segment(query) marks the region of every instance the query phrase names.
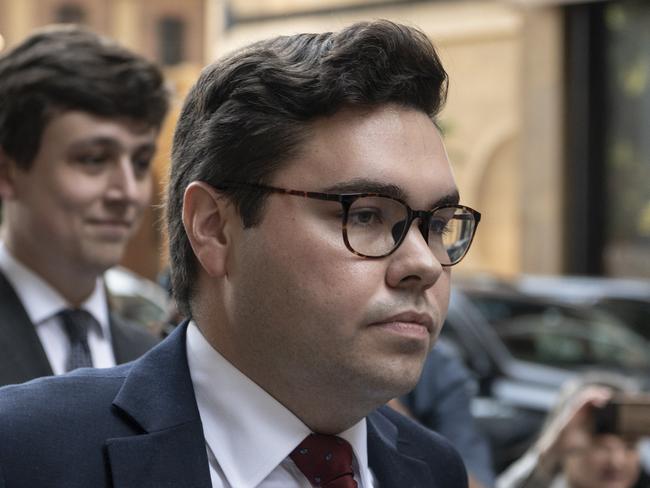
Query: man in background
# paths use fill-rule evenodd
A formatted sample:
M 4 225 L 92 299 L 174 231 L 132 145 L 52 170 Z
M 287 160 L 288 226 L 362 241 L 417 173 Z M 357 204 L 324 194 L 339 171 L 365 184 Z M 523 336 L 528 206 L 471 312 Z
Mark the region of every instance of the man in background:
M 337 32 L 279 37 L 255 43 L 207 67 L 188 96 L 176 128 L 167 204 L 173 289 L 182 314 L 189 319 L 138 361 L 106 370 L 92 369 L 0 389 L 0 479 L 7 488 L 133 487 L 340 488 L 466 488 L 467 478 L 461 459 L 445 439 L 385 406 L 387 401 L 412 389 L 443 323 L 448 306 L 451 269 L 469 249 L 481 214 L 459 203 L 459 194 L 435 119 L 446 97 L 447 77 L 431 41 L 420 30 L 386 21 L 356 23 Z
M 102 278 L 104 271 L 120 261 L 128 240 L 135 231 L 152 193 L 151 163 L 155 150 L 155 140 L 169 104 L 160 70 L 150 62 L 104 38 L 75 26 L 54 26 L 38 31 L 0 57 L 0 197 L 3 202 L 0 253 L 0 385 L 22 382 L 37 377 L 61 373 L 85 366 L 108 367 L 137 358 L 157 341 L 153 337 L 111 312 Z
M 459 452 L 468 470 L 470 488 L 490 488 L 494 486 L 495 477 L 489 443 L 477 424 L 471 412 L 471 403 L 477 391 L 476 382 L 458 354 L 449 343 L 439 340 L 428 356 L 418 383 L 412 391 L 398 399 L 390 400 L 389 405 L 401 412 L 416 419 L 424 425 L 445 437 Z

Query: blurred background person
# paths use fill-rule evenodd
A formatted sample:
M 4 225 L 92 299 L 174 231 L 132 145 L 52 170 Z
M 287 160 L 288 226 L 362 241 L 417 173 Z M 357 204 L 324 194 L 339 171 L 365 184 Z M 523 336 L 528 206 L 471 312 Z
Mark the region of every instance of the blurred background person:
M 161 71 L 151 62 L 87 30 L 73 26 L 53 26 L 37 31 L 0 58 L 0 196 L 3 202 L 0 253 L 0 385 L 21 382 L 43 375 L 59 374 L 83 366 L 107 367 L 136 358 L 156 342 L 155 338 L 111 312 L 102 278 L 103 272 L 120 261 L 128 240 L 136 229 L 144 209 L 149 205 L 152 191 L 150 164 L 156 148 L 155 140 L 169 105 Z
M 643 470 L 640 460 L 638 435 L 624 435 L 604 424 L 598 413 L 617 393 L 633 394 L 638 392 L 638 386 L 628 378 L 611 373 L 592 373 L 570 380 L 562 389 L 556 406 L 549 415 L 538 439 L 525 455 L 500 475 L 497 481 L 497 488 L 645 488 L 650 487 L 650 478 Z
M 470 372 L 452 348 L 445 341 L 438 341 L 429 354 L 423 368 L 422 374 L 415 388 L 409 393 L 388 403 L 395 409 L 417 420 L 424 425 L 447 438 L 460 454 L 468 471 L 470 488 L 486 488 L 494 486 L 494 474 L 491 454 L 486 438 L 477 426 L 471 411 L 471 402 L 476 393 L 477 385 Z

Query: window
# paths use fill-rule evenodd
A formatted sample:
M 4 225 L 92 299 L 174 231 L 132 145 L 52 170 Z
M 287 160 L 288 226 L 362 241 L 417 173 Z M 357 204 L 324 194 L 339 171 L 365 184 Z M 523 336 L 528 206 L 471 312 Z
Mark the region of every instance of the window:
M 185 40 L 185 23 L 182 19 L 175 17 L 163 17 L 158 24 L 158 50 L 160 58 L 160 62 L 164 65 L 169 66 L 175 65 L 180 63 L 184 60 Z
M 566 104 L 567 150 L 566 229 L 566 271 L 571 273 L 650 277 L 650 187 L 650 82 L 650 3 L 646 0 L 607 1 L 573 5 L 566 7 L 567 83 Z
M 604 258 L 605 272 L 611 274 L 650 276 L 650 161 L 650 39 L 650 3 L 644 0 L 609 3 L 603 11 L 606 38 L 605 59 L 605 99 L 606 103 L 605 122 L 605 193 L 607 197 Z
M 56 11 L 55 16 L 56 22 L 61 23 L 84 23 L 86 19 L 86 16 L 83 8 L 78 5 L 73 3 L 65 4 L 58 7 Z

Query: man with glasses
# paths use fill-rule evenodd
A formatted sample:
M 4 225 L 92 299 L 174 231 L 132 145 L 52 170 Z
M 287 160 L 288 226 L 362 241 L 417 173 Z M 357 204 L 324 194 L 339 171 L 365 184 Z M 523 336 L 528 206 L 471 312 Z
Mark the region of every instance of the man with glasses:
M 0 470 L 8 486 L 73 486 L 304 487 L 465 487 L 468 481 L 460 458 L 444 439 L 382 405 L 413 387 L 444 320 L 448 304 L 451 266 L 460 262 L 470 245 L 481 215 L 459 203 L 459 195 L 435 120 L 445 97 L 447 76 L 433 47 L 422 31 L 385 21 L 354 24 L 337 33 L 303 34 L 257 42 L 206 68 L 186 100 L 175 135 L 167 207 L 173 289 L 181 311 L 190 318 L 155 349 L 133 364 L 99 372 L 87 370 L 72 376 L 4 390 L 0 396 Z M 72 433 L 70 408 L 83 403 Z M 65 436 L 66 450 L 51 447 Z M 32 399 L 52 398 L 47 407 Z M 60 420 L 55 427 L 47 422 L 52 416 Z M 39 464 L 39 471 L 25 469 L 31 464 Z

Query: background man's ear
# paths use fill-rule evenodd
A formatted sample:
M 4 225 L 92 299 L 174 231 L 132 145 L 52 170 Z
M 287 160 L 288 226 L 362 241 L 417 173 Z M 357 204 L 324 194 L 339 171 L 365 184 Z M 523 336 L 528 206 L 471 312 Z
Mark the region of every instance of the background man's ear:
M 8 156 L 2 147 L 0 147 L 0 199 L 5 200 L 11 199 L 15 193 L 14 176 L 16 168 L 16 164 L 14 160 Z
M 227 225 L 233 217 L 238 218 L 231 202 L 211 186 L 203 182 L 196 181 L 187 186 L 184 194 L 182 220 L 194 253 L 202 268 L 212 277 L 223 276 L 226 272 L 226 264 L 229 248 L 232 244 Z

